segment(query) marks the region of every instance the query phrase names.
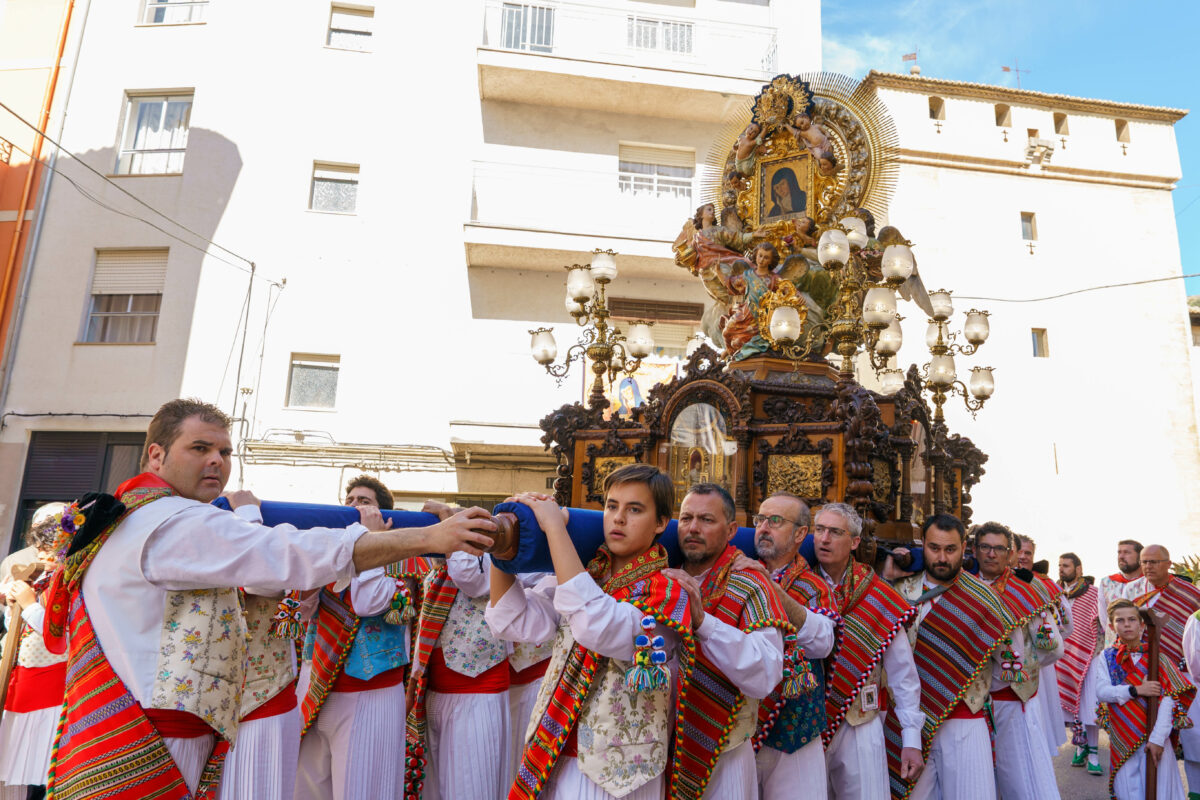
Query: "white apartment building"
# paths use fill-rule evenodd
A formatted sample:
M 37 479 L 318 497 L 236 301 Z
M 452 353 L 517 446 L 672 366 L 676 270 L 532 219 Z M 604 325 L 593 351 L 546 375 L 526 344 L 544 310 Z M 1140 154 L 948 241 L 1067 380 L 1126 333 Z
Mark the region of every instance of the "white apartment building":
M 0 429 L 0 529 L 16 532 L 36 504 L 113 486 L 133 471 L 147 419 L 163 401 L 183 394 L 212 400 L 237 417 L 238 460 L 233 480 L 265 498 L 337 503 L 346 480 L 364 469 L 381 476 L 403 504 L 416 508 L 426 496 L 489 504 L 518 489 L 544 487 L 554 470 L 536 424 L 550 409 L 585 398 L 587 372 L 577 363 L 561 386 L 528 356 L 529 328 L 555 325 L 561 355 L 578 333 L 563 305 L 564 264 L 585 263 L 592 248 L 615 249 L 620 274 L 609 290 L 621 315 L 655 317 L 663 357 L 678 356 L 709 300 L 699 283 L 673 264 L 670 243 L 702 198 L 707 156 L 732 116 L 776 73 L 820 70 L 819 0 L 701 0 L 514 3 L 492 0 L 377 6 L 297 0 L 286 8 L 215 0 L 91 3 L 81 35 L 63 144 L 43 217 Z M 1172 128 L 1183 112 L 874 72 L 869 77 L 899 128 L 901 169 L 889 219 L 911 240 L 926 284 L 980 297 L 1022 299 L 1181 271 L 1169 191 L 1181 175 Z M 1200 461 L 1189 364 L 1190 334 L 1180 281 L 1024 304 L 957 300 L 956 309 L 991 309 L 993 337 L 972 361 L 997 367 L 998 392 L 974 422 L 955 398 L 946 408 L 952 429 L 970 436 L 992 457 L 972 503 L 977 520 L 996 518 L 1049 543 L 1045 558 L 1073 548 L 1098 575 L 1109 569 L 1116 538 L 1163 539 L 1187 552 L 1200 525 Z M 911 315 L 900 364 L 921 361 L 924 321 Z M 1134 525 L 1112 507 L 1143 499 Z M 90 173 L 89 164 L 146 205 Z

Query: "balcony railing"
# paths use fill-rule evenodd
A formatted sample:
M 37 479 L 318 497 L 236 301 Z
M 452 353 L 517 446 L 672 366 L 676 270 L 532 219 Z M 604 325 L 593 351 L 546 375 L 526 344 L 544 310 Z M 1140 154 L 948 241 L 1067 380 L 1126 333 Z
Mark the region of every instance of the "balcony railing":
M 567 2 L 526 3 L 486 0 L 483 47 L 537 53 L 642 67 L 669 69 L 763 80 L 776 74 L 776 28 L 706 19 L 621 10 Z
M 687 218 L 693 214 L 696 206 L 694 186 L 699 186 L 698 180 L 664 179 L 651 185 L 641 180 L 632 181 L 614 165 L 611 170 L 570 169 L 476 161 L 474 172 L 471 220 L 477 223 L 576 234 L 627 236 L 659 240 L 673 240 Z

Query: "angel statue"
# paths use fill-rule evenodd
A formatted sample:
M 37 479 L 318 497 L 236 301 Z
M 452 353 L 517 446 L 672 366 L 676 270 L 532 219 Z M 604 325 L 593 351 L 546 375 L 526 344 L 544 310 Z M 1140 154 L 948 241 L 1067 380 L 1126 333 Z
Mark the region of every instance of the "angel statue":
M 914 256 L 912 273 L 899 288 L 898 292 L 902 299 L 913 302 L 931 318 L 934 314 L 933 308 L 927 290 L 919 273 L 915 257 Z M 895 226 L 886 226 L 879 231 L 878 238 L 878 246 L 881 251 L 891 244 L 910 244 Z

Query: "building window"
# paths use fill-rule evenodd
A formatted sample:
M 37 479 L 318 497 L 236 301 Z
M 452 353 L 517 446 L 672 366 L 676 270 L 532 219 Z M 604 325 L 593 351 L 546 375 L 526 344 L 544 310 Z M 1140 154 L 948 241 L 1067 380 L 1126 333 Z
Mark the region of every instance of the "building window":
M 91 290 L 88 317 L 82 341 L 90 343 L 126 344 L 155 342 L 168 254 L 168 249 L 148 249 L 144 250 L 97 250 Z
M 1126 143 L 1130 142 L 1129 122 L 1123 119 L 1118 119 L 1114 121 L 1115 123 L 1115 129 L 1117 142 Z
M 630 16 L 627 20 L 627 45 L 632 48 L 650 50 L 660 50 L 674 53 L 691 54 L 693 46 L 693 27 L 691 23 L 683 22 L 675 22 L 642 17 Z
M 618 187 L 622 194 L 645 195 L 674 198 L 690 202 L 692 195 L 692 183 L 695 173 L 695 153 L 691 150 L 639 145 L 619 144 Z
M 545 6 L 511 3 L 504 3 L 501 9 L 501 31 L 502 47 L 509 49 L 548 53 L 553 51 L 554 16 L 554 8 Z
M 331 47 L 360 51 L 370 51 L 374 20 L 373 8 L 333 4 L 331 8 L 330 19 L 326 44 Z
M 1048 338 L 1046 329 L 1036 328 L 1031 329 L 1032 340 L 1033 356 L 1040 358 L 1049 358 L 1049 353 Z
M 1037 236 L 1036 215 L 1031 212 L 1021 212 L 1021 228 L 1023 241 L 1037 241 Z
M 330 409 L 335 408 L 340 357 L 336 355 L 304 354 L 292 353 L 287 391 L 287 406 L 291 408 Z
M 1011 127 L 1012 121 L 1010 106 L 1003 104 L 997 104 L 994 106 L 995 116 L 995 124 L 999 127 Z
M 142 174 L 171 174 L 183 171 L 193 97 L 190 92 L 186 94 L 148 96 L 128 95 L 126 102 L 126 108 L 117 173 L 121 175 Z
M 200 23 L 204 22 L 208 4 L 208 0 L 145 0 L 142 16 L 142 24 L 179 24 Z
M 314 162 L 309 208 L 318 211 L 353 214 L 355 212 L 359 174 L 359 167 L 355 165 L 348 165 Z
M 1069 135 L 1068 117 L 1065 113 L 1057 112 L 1053 114 L 1055 135 L 1064 136 Z
M 943 99 L 932 95 L 929 99 L 929 117 L 933 120 L 945 120 L 945 104 Z

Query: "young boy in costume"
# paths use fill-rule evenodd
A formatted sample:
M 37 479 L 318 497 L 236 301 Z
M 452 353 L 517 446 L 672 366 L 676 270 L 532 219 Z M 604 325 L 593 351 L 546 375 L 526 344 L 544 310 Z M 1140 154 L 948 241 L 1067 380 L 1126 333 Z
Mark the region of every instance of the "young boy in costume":
M 547 539 L 555 571 L 532 588 L 523 588 L 513 576 L 493 566 L 487 622 L 498 637 L 515 642 L 540 642 L 556 635 L 550 661 L 526 735 L 524 754 L 508 798 L 558 798 L 646 800 L 663 797 L 668 768 L 668 740 L 673 718 L 669 661 L 677 654 L 681 677 L 678 703 L 683 704 L 694 650 L 687 593 L 679 583 L 661 574 L 668 560 L 657 538 L 667 527 L 674 504 L 673 484 L 668 475 L 649 465 L 631 464 L 612 472 L 604 482 L 604 544 L 585 568 L 567 531 L 564 511 L 547 495 L 529 492 L 513 499 L 531 508 Z
M 1089 673 L 1099 705 L 1096 718 L 1109 733 L 1111 745 L 1109 795 L 1120 800 L 1131 800 L 1144 797 L 1147 756 L 1157 765 L 1157 797 L 1161 800 L 1184 800 L 1185 796 L 1173 750 L 1167 743 L 1172 727 L 1181 729 L 1191 725 L 1187 712 L 1197 690 L 1184 680 L 1170 659 L 1159 659 L 1159 675 L 1147 676 L 1148 656 L 1143 642 L 1144 624 L 1137 606 L 1130 600 L 1120 598 L 1110 602 L 1107 615 L 1118 641 L 1098 655 Z M 1160 697 L 1155 720 L 1148 719 L 1148 697 Z

